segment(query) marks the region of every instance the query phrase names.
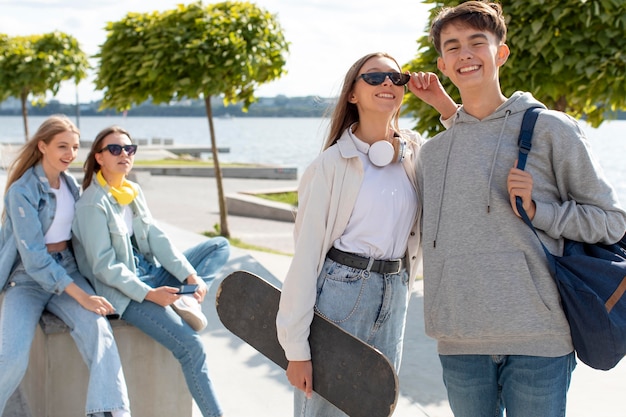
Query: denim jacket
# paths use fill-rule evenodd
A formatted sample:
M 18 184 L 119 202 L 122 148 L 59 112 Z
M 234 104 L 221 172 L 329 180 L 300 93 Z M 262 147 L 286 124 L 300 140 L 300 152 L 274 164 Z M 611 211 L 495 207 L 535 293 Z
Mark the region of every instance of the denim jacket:
M 52 192 L 47 178 L 40 163 L 29 169 L 16 181 L 11 185 L 4 198 L 5 213 L 6 217 L 0 230 L 0 289 L 4 288 L 9 277 L 18 261 L 21 261 L 27 274 L 35 280 L 44 290 L 59 295 L 73 281 L 63 267 L 56 262 L 48 252 L 44 238 L 45 234 L 51 225 L 56 211 L 56 197 Z M 75 178 L 69 174 L 62 172 L 61 177 L 67 184 L 75 200 L 79 198 L 79 187 Z
M 124 219 L 124 207 L 95 180 L 84 192 L 77 204 L 73 227 L 73 245 L 79 270 L 93 285 L 97 294 L 103 296 L 112 303 L 118 314 L 122 315 L 131 300 L 142 302 L 151 287 L 139 279 L 136 268 L 131 238 Z M 134 236 L 138 251 L 151 263 L 162 266 L 181 282 L 196 271 L 182 253 L 175 248 L 165 234 L 155 223 L 148 208 L 141 188 L 134 184 L 139 191 L 138 195 L 129 205 L 132 211 Z

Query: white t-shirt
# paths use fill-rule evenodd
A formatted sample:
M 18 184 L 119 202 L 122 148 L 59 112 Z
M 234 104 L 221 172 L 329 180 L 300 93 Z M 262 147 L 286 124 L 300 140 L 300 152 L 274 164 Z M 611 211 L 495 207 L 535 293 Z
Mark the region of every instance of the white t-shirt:
M 417 213 L 417 199 L 416 192 L 409 179 L 401 163 L 392 163 L 382 168 L 374 165 L 369 159 L 368 155 L 369 145 L 351 134 L 351 137 L 359 151 L 364 171 L 364 178 L 351 216 L 343 235 L 333 244 L 337 249 L 376 259 L 393 259 L 402 258 L 405 254 L 409 235 Z
M 52 244 L 67 241 L 71 239 L 71 228 L 75 210 L 75 200 L 65 181 L 61 178 L 59 189 L 50 188 L 56 198 L 56 209 L 53 221 L 44 238 L 46 244 Z

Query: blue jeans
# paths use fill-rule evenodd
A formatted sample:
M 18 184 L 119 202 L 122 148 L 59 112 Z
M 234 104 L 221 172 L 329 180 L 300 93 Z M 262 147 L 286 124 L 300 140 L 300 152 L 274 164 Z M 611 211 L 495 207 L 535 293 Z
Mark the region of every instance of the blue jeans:
M 546 357 L 507 355 L 440 355 L 443 372 L 444 383 L 447 389 L 449 402 L 455 417 L 501 417 L 506 408 L 506 417 L 565 417 L 566 396 L 570 383 L 572 373 L 576 365 L 575 355 L 572 353 L 561 357 Z
M 141 330 L 172 352 L 181 365 L 184 376 L 191 394 L 202 413 L 204 417 L 218 417 L 223 414 L 217 401 L 208 371 L 206 352 L 200 336 L 169 307 L 164 308 L 149 301 L 137 302 L 131 301 L 122 316 L 124 320 Z M 214 280 L 217 273 L 228 260 L 230 248 L 226 239 L 219 237 L 205 241 L 183 253 L 196 270 L 197 274 L 209 284 Z M 151 264 L 142 257 L 137 256 L 138 270 L 144 272 L 139 278 L 154 288 L 162 286 L 179 286 L 180 282 L 162 267 Z
M 19 263 L 14 269 L 8 281 L 0 310 L 0 416 L 11 395 L 19 385 L 27 369 L 30 349 L 41 314 L 46 309 L 57 316 L 67 325 L 81 355 L 90 370 L 87 391 L 86 414 L 124 409 L 129 411 L 129 404 L 124 376 L 118 352 L 108 320 L 83 308 L 71 297 L 64 292 L 60 295 L 48 293 L 25 272 L 23 265 Z M 66 250 L 52 254 L 72 278 L 75 284 L 91 295 L 95 293 L 84 277 L 79 274 L 72 251 Z
M 381 274 L 345 266 L 327 258 L 317 281 L 317 290 L 316 311 L 350 333 L 381 351 L 393 364 L 397 372 L 399 371 L 409 296 L 408 287 L 408 273 L 404 270 L 397 274 Z M 312 399 L 307 399 L 302 391 L 294 389 L 294 416 L 303 417 L 307 416 L 342 417 L 347 415 L 314 392 Z

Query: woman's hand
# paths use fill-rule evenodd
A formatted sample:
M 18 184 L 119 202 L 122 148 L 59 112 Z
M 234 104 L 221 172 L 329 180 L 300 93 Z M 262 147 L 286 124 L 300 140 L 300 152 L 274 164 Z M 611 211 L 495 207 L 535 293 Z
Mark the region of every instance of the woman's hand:
M 532 192 L 533 182 L 532 175 L 526 171 L 513 167 L 509 172 L 507 179 L 507 188 L 510 198 L 510 202 L 514 212 L 519 217 L 521 217 L 517 209 L 516 202 L 516 197 L 521 197 L 524 209 L 531 221 L 534 217 L 536 212 L 536 207 L 535 203 L 532 199 Z
M 81 288 L 73 282 L 65 288 L 65 292 L 77 301 L 81 306 L 87 310 L 102 316 L 104 316 L 115 313 L 115 310 L 111 303 L 105 298 L 100 296 L 88 294 Z
M 420 99 L 434 108 L 439 112 L 444 120 L 448 119 L 454 115 L 458 107 L 442 86 L 436 74 L 431 72 L 412 72 L 410 80 L 408 84 L 408 89 Z
M 178 288 L 166 286 L 161 286 L 163 287 L 154 288 L 149 291 L 144 299 L 164 307 L 168 306 L 175 302 L 180 296 L 177 294 L 179 290 Z
M 82 306 L 86 309 L 95 313 L 104 316 L 116 313 L 115 312 L 115 309 L 106 298 L 100 296 L 94 295 L 88 295 L 87 298 Z
M 306 397 L 310 399 L 312 396 L 312 388 L 313 384 L 312 379 L 312 363 L 309 359 L 308 361 L 289 361 L 286 373 L 288 379 L 291 384 L 305 393 Z
M 194 292 L 194 296 L 198 302 L 198 303 L 202 303 L 204 298 L 206 295 L 208 289 L 206 283 L 200 278 L 195 274 L 187 276 L 186 280 L 187 284 L 194 284 L 198 285 L 198 289 Z

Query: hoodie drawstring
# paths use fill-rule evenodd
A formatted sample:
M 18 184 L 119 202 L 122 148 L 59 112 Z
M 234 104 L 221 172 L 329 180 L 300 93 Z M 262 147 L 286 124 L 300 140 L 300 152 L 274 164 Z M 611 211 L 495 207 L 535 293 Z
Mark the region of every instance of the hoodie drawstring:
M 455 134 L 454 125 L 449 130 L 452 134 L 449 142 L 447 151 L 442 184 L 436 221 L 435 232 L 435 237 L 433 241 L 433 247 L 436 247 L 442 209 L 447 177 L 448 165 Z M 506 110 L 504 119 L 498 139 L 495 151 L 492 160 L 488 184 L 487 209 L 488 214 L 490 211 L 491 185 L 497 157 L 509 115 L 511 114 L 511 110 Z
M 487 211 L 489 214 L 490 210 L 491 184 L 495 167 L 495 164 L 500 146 L 502 140 L 503 134 L 508 118 L 511 113 L 511 110 L 506 110 L 504 119 L 498 139 L 497 144 L 492 161 L 489 178 L 488 183 Z
M 435 233 L 435 238 L 433 242 L 433 247 L 436 248 L 436 244 L 440 222 L 441 215 L 443 203 L 443 198 L 446 186 L 447 174 L 450 154 L 455 135 L 454 124 L 449 130 L 451 131 L 452 135 L 449 141 L 446 156 L 443 178 L 443 183 L 442 183 L 437 216 L 436 220 Z

